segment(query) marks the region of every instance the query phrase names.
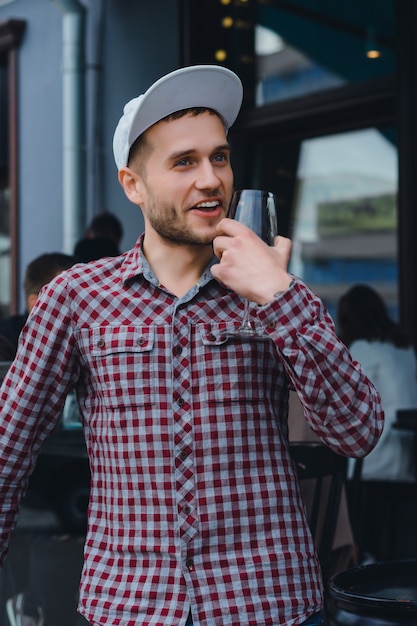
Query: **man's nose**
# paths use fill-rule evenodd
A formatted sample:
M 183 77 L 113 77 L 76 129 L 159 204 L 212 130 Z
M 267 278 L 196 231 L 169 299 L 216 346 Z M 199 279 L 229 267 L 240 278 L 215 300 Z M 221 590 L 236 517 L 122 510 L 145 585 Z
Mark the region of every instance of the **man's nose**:
M 219 178 L 213 165 L 210 161 L 203 161 L 200 165 L 198 170 L 196 179 L 195 184 L 197 188 L 202 189 L 210 189 L 217 188 L 219 185 L 220 178 Z

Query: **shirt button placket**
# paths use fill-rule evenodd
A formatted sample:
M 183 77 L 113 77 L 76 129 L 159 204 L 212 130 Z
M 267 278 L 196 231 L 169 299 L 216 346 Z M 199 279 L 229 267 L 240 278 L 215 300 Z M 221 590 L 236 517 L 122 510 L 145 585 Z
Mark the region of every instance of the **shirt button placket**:
M 192 415 L 192 405 L 190 392 L 191 382 L 191 370 L 189 342 L 190 341 L 188 320 L 185 315 L 180 315 L 173 329 L 173 344 L 172 349 L 173 363 L 174 443 L 177 456 L 176 469 L 177 510 L 179 522 L 179 529 L 183 541 L 188 542 L 195 535 L 196 529 L 193 525 L 195 519 L 194 514 L 194 489 L 195 485 L 193 459 L 191 452 L 193 448 Z

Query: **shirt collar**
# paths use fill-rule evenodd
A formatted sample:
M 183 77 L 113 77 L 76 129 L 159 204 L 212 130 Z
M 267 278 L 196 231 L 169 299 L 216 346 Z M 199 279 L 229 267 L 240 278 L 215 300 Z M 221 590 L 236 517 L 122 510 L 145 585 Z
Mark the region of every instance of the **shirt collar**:
M 124 284 L 137 276 L 143 275 L 146 278 L 152 282 L 155 282 L 155 277 L 143 253 L 142 247 L 143 245 L 144 233 L 142 233 L 138 239 L 134 247 L 126 253 L 122 266 L 122 280 Z M 214 254 L 198 282 L 199 287 L 200 287 L 212 281 L 218 282 L 211 273 L 210 268 L 219 262 L 218 258 Z
M 124 284 L 135 277 L 143 274 L 145 269 L 144 266 L 145 261 L 146 261 L 142 251 L 142 247 L 144 235 L 144 232 L 138 239 L 134 247 L 125 254 L 125 258 L 122 265 L 122 280 Z M 145 266 L 148 266 L 147 262 Z

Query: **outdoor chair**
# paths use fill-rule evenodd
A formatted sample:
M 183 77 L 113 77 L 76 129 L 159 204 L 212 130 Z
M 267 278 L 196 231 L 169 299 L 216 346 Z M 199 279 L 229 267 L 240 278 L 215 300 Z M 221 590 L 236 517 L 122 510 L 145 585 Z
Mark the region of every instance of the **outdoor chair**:
M 311 530 L 322 569 L 323 579 L 325 584 L 332 573 L 335 557 L 333 547 L 343 487 L 345 483 L 347 472 L 347 458 L 342 457 L 320 442 L 310 441 L 290 443 L 290 452 L 298 473 L 302 495 L 306 506 L 309 525 Z

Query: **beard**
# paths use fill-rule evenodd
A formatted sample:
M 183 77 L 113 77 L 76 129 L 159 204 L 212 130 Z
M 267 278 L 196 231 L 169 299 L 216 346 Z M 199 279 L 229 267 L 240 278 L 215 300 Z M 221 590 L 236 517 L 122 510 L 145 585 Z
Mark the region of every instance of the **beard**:
M 175 245 L 200 246 L 206 246 L 212 244 L 214 237 L 212 233 L 197 232 L 188 225 L 184 219 L 180 219 L 174 207 L 169 207 L 165 206 L 161 208 L 162 204 L 151 201 L 147 217 L 150 225 L 157 234 L 165 241 Z

